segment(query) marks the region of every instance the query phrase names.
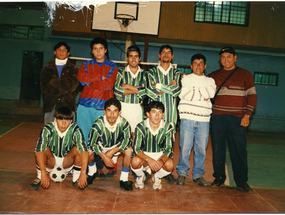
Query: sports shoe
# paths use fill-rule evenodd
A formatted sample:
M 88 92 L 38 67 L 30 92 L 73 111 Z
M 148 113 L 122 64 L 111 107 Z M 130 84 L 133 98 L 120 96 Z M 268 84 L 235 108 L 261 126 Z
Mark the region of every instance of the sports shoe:
M 131 181 L 121 181 L 120 179 L 120 187 L 126 190 L 127 191 L 132 191 L 133 189 L 132 184 L 134 183 Z
M 97 172 L 95 173 L 91 176 L 87 175 L 87 181 L 88 185 L 92 184 L 95 179 L 97 176 Z
M 87 184 L 84 188 L 80 188 L 78 185 L 78 179 L 76 182 L 72 182 L 72 184 L 75 188 L 75 186 L 79 188 L 81 190 L 83 190 L 89 186 Z
M 211 183 L 211 187 L 214 188 L 216 188 L 220 187 L 223 183 L 216 179 Z
M 97 175 L 98 178 L 106 178 L 106 176 L 102 170 L 100 170 L 102 171 L 98 170 Z
M 177 179 L 177 184 L 182 185 L 186 184 L 185 183 L 186 177 L 187 176 L 179 175 Z
M 155 177 L 155 175 L 152 177 L 153 183 L 154 181 L 153 185 L 153 189 L 156 190 L 161 190 L 162 188 L 161 179 L 157 177 Z
M 143 181 L 145 183 L 147 183 L 150 178 L 151 178 L 151 174 L 150 174 L 146 171 L 144 172 L 145 178 Z
M 41 179 L 37 178 L 29 185 L 29 189 L 30 188 L 36 191 L 39 189 L 41 181 Z
M 72 177 L 73 175 L 73 169 L 71 169 L 67 174 L 66 176 L 68 177 Z
M 170 175 L 166 176 L 167 181 L 168 179 L 169 184 L 176 184 L 177 182 L 177 178 L 176 180 L 172 174 L 168 174 Z
M 209 186 L 209 183 L 202 177 L 198 177 L 200 178 L 193 179 L 194 182 L 201 186 Z
M 117 171 L 118 170 L 110 169 L 108 173 L 105 175 L 107 179 L 108 178 L 112 178 L 114 175 L 115 173 L 116 175 Z
M 247 183 L 243 186 L 242 187 L 238 187 L 236 188 L 238 191 L 250 194 L 254 193 L 253 192 L 253 191 Z
M 144 173 L 142 176 L 138 177 L 139 176 L 136 177 L 135 188 L 140 189 L 144 188 L 144 182 L 146 179 L 146 177 Z

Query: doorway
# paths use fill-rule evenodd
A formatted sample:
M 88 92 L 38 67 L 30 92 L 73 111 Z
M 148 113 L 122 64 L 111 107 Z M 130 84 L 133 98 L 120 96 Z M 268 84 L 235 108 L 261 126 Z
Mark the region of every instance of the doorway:
M 21 80 L 20 101 L 20 105 L 34 106 L 32 107 L 39 106 L 39 105 L 41 97 L 40 80 L 40 73 L 43 66 L 43 52 L 28 51 L 24 51 L 23 53 L 22 64 L 22 76 Z

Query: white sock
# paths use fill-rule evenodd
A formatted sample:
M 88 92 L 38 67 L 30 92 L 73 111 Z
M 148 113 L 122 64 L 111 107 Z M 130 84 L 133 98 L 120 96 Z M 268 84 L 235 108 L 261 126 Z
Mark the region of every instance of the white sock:
M 41 179 L 41 171 L 38 165 L 36 165 L 37 174 L 37 178 L 40 179 Z
M 89 164 L 88 165 L 88 176 L 93 176 L 93 173 L 94 175 L 97 171 L 97 169 L 95 161 L 93 163 Z
M 82 168 L 78 166 L 74 166 L 73 169 L 74 170 L 73 175 L 73 180 L 71 181 L 76 182 L 77 181 L 80 175 L 81 169 Z
M 120 177 L 120 181 L 128 181 L 129 173 L 130 172 L 123 172 L 122 170 Z
M 165 171 L 162 167 L 158 172 L 155 173 L 155 177 L 158 177 L 160 179 L 172 173 L 170 172 Z
M 138 169 L 133 169 L 131 166 L 132 171 L 138 176 L 136 177 L 140 177 L 143 176 L 144 172 L 143 171 L 143 165 L 142 167 Z

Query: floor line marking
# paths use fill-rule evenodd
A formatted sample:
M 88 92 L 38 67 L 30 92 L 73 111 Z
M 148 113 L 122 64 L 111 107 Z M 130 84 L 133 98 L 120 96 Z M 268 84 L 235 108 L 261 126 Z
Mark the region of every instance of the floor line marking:
M 20 126 L 26 122 L 23 122 L 21 123 L 15 127 L 4 133 L 5 134 L 0 135 L 0 138 L 5 135 L 16 129 Z

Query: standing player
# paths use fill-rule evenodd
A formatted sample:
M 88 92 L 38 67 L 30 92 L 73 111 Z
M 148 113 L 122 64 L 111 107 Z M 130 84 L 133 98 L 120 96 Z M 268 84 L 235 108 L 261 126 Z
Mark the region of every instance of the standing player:
M 144 183 L 146 176 L 144 170 L 150 168 L 154 174 L 152 179 L 154 183 L 152 188 L 155 190 L 160 190 L 162 187 L 160 179 L 172 173 L 174 166 L 173 160 L 171 159 L 173 152 L 174 134 L 173 136 L 174 131 L 173 124 L 166 122 L 162 119 L 164 112 L 164 106 L 161 102 L 153 101 L 146 108 L 146 114 L 148 118 L 137 125 L 135 132 L 134 142 L 133 147 L 133 152 L 135 156 L 131 161 L 131 167 L 133 171 L 137 176 L 135 186 L 136 188 L 141 189 L 144 187 Z
M 128 180 L 130 166 L 130 162 L 132 153 L 131 144 L 132 140 L 131 135 L 131 129 L 129 124 L 127 120 L 121 116 L 121 106 L 120 101 L 115 98 L 110 98 L 105 104 L 104 111 L 104 115 L 98 118 L 94 123 L 91 129 L 89 136 L 89 141 L 88 146 L 90 150 L 89 153 L 89 164 L 94 163 L 94 154 L 99 155 L 107 167 L 114 168 L 114 162 L 111 157 L 117 156 L 119 153 L 123 153 L 124 155 L 122 170 L 120 178 L 120 187 L 121 187 L 128 191 L 132 191 L 132 182 Z M 88 184 L 92 183 L 96 173 L 95 164 L 91 167 L 89 166 L 90 171 L 95 174 L 93 176 L 89 175 Z
M 37 171 L 37 177 L 32 184 L 28 187 L 36 191 L 41 186 L 46 189 L 50 187 L 50 179 L 47 174 L 47 172 L 51 172 L 53 168 L 62 168 L 67 174 L 72 168 L 74 169 L 73 176 L 73 184 L 78 186 L 80 189 L 84 189 L 87 185 L 87 180 L 86 169 L 88 161 L 88 153 L 86 144 L 82 133 L 80 129 L 76 124 L 72 123 L 73 115 L 72 111 L 65 107 L 60 107 L 55 111 L 54 118 L 54 122 L 48 123 L 42 128 L 35 150 L 35 155 Z
M 165 113 L 163 119 L 167 122 L 173 123 L 174 129 L 174 135 L 176 130 L 177 116 L 177 98 L 176 98 L 179 94 L 181 90 L 181 86 L 180 79 L 181 73 L 176 69 L 175 69 L 171 63 L 171 61 L 173 58 L 173 48 L 169 45 L 164 45 L 160 47 L 158 56 L 160 59 L 159 65 L 150 70 L 147 75 L 147 82 L 146 93 L 151 99 L 155 101 L 159 101 L 163 103 L 165 108 Z M 167 178 L 169 183 L 173 184 L 177 181 L 171 173 Z
M 77 112 L 77 121 L 78 125 L 82 130 L 86 142 L 88 142 L 88 135 L 93 124 L 96 119 L 104 113 L 104 105 L 107 100 L 114 97 L 114 91 L 113 91 L 118 69 L 116 64 L 111 61 L 105 57 L 107 50 L 107 42 L 102 38 L 98 37 L 91 40 L 90 46 L 94 59 L 83 62 L 79 70 L 78 77 L 81 85 L 84 86 L 79 98 Z M 105 177 L 102 171 L 103 164 L 99 157 L 95 157 L 96 163 L 99 172 L 98 177 Z
M 144 113 L 143 108 L 141 104 L 143 99 L 145 96 L 145 89 L 146 71 L 139 67 L 139 63 L 141 59 L 141 53 L 139 47 L 135 46 L 130 46 L 127 50 L 127 55 L 128 65 L 123 69 L 119 70 L 117 76 L 117 80 L 116 80 L 114 93 L 116 98 L 121 101 L 122 111 L 121 115 L 130 123 L 132 134 L 133 138 L 136 125 L 142 121 L 143 121 Z

